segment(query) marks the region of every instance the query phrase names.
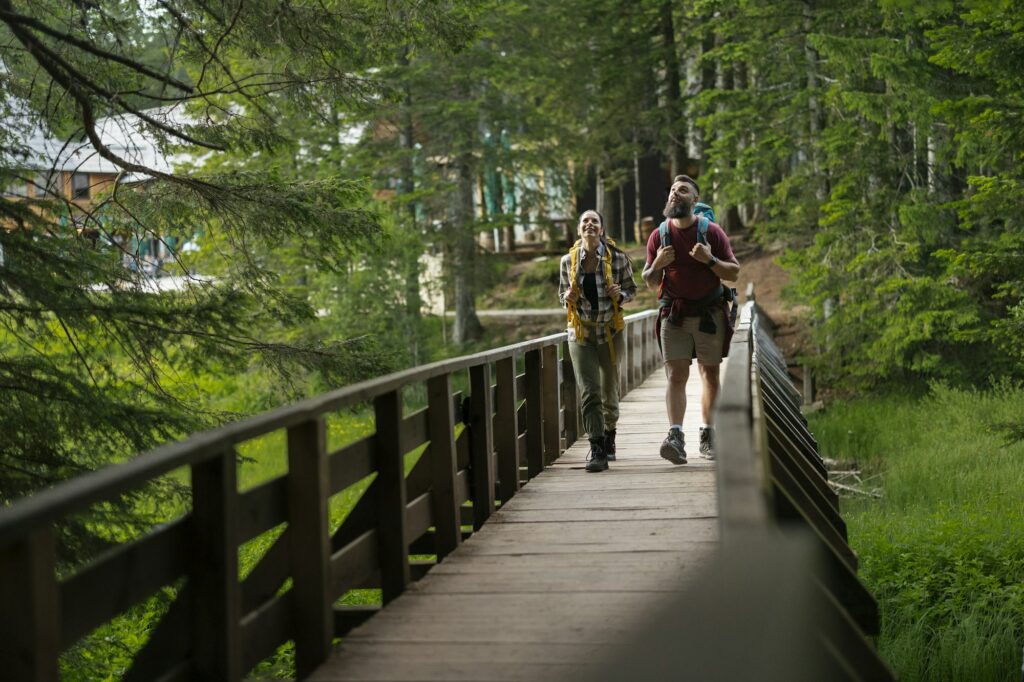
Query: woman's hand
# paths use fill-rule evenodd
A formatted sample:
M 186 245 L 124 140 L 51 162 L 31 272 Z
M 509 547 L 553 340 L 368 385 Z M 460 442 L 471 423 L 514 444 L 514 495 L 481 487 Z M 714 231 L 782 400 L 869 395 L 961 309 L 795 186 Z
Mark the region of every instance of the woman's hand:
M 621 285 L 617 284 L 611 284 L 606 290 L 608 294 L 615 303 L 619 302 L 621 298 Z

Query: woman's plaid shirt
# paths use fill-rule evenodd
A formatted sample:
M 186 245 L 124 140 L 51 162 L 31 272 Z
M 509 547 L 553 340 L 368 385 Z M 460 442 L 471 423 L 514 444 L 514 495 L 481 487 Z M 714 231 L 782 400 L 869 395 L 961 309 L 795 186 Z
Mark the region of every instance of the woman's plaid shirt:
M 596 271 L 598 298 L 598 308 L 594 310 L 583 292 L 583 284 L 584 270 L 582 265 L 585 252 L 581 245 L 575 285 L 581 296 L 577 300 L 578 311 L 585 324 L 586 339 L 578 340 L 573 329 L 569 326 L 568 331 L 569 340 L 589 345 L 595 343 L 604 343 L 606 338 L 604 327 L 612 321 L 614 311 L 611 299 L 606 290 L 603 262 L 604 250 L 609 247 L 603 240 L 598 247 L 598 256 L 603 260 Z M 613 282 L 620 285 L 621 289 L 620 307 L 635 297 L 636 288 L 630 259 L 622 250 L 612 248 L 611 266 Z M 571 254 L 562 257 L 560 265 L 559 300 L 562 307 L 566 308 L 566 297 L 570 289 Z

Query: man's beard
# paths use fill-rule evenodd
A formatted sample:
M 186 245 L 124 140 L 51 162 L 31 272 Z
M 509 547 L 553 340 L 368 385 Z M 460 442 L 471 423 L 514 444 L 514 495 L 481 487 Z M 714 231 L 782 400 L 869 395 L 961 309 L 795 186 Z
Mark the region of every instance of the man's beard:
M 663 211 L 664 217 L 671 219 L 680 219 L 689 217 L 692 211 L 692 205 L 686 201 L 673 204 L 671 201 L 667 202 Z

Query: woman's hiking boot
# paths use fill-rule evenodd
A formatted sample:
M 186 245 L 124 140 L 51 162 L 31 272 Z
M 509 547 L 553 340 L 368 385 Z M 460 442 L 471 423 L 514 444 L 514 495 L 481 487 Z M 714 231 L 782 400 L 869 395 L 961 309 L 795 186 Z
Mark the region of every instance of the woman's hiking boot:
M 588 459 L 585 467 L 587 472 L 600 472 L 608 469 L 608 460 L 603 445 L 604 438 L 590 441 L 590 451 L 588 455 Z
M 612 429 L 612 430 L 604 432 L 604 447 L 606 458 L 609 462 L 616 460 L 616 445 L 615 441 L 616 435 L 616 429 Z
M 671 428 L 668 433 L 660 448 L 660 456 L 674 464 L 681 465 L 687 463 L 683 432 L 678 428 Z

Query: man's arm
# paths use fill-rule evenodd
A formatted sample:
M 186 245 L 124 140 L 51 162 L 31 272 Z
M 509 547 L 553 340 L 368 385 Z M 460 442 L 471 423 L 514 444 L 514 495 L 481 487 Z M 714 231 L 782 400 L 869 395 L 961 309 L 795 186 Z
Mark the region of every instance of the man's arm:
M 646 264 L 642 272 L 642 276 L 649 289 L 657 289 L 660 285 L 662 280 L 664 268 L 675 259 L 674 247 L 670 245 L 666 247 L 659 247 L 656 256 L 653 261 Z

